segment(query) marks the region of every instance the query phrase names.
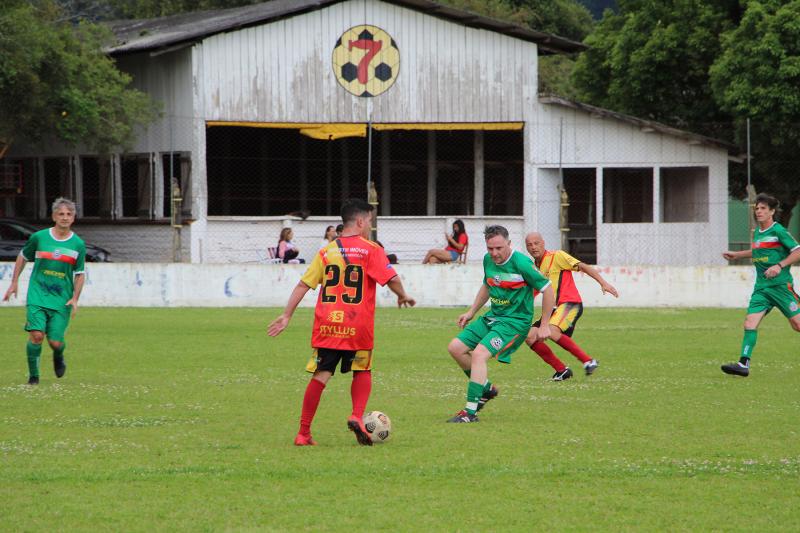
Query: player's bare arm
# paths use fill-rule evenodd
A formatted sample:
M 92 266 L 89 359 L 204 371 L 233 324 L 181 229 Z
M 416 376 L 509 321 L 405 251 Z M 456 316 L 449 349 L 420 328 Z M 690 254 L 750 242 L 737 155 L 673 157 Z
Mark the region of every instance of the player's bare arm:
M 540 326 L 536 330 L 536 334 L 537 340 L 543 341 L 550 337 L 551 332 L 549 323 L 551 315 L 555 306 L 555 298 L 551 283 L 549 284 L 541 291 L 542 297 L 542 313 Z
M 789 268 L 793 264 L 800 260 L 800 247 L 791 253 L 784 259 L 778 263 L 770 267 L 764 272 L 764 276 L 769 279 L 771 279 L 779 275 L 784 268 Z
M 16 259 L 11 283 L 4 296 L 3 301 L 9 301 L 12 295 L 17 298 L 18 286 L 18 281 L 21 274 L 27 262 L 21 253 Z
M 733 260 L 738 259 L 752 258 L 752 252 L 751 248 L 746 250 L 734 251 L 727 251 L 722 254 L 725 259 L 729 261 Z
M 415 300 L 408 295 L 405 291 L 399 276 L 394 276 L 386 285 L 397 297 L 397 303 L 399 308 L 409 306 L 407 307 L 412 307 L 416 304 Z
M 293 290 L 290 296 L 286 306 L 282 314 L 277 317 L 268 327 L 268 335 L 274 337 L 278 335 L 287 327 L 294 312 L 301 301 L 311 287 L 300 281 Z
M 596 268 L 581 262 L 578 266 L 579 271 L 588 275 L 594 279 L 600 286 L 603 294 L 609 293 L 618 298 L 618 294 L 617 290 L 602 277 Z
M 489 298 L 489 291 L 486 285 L 482 284 L 470 309 L 465 313 L 458 317 L 458 324 L 459 328 L 463 329 L 475 315 L 487 302 Z
M 71 315 L 73 318 L 76 314 L 78 309 L 78 301 L 84 285 L 85 281 L 85 274 L 81 273 L 82 274 L 76 274 L 74 278 L 74 286 L 73 295 L 71 299 L 66 302 L 65 306 L 72 306 Z

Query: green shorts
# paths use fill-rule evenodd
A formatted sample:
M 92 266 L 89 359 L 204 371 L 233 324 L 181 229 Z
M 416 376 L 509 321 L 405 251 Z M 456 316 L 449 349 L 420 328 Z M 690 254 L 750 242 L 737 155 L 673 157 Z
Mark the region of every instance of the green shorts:
M 26 331 L 43 331 L 49 340 L 64 342 L 66 330 L 69 324 L 72 308 L 66 306 L 61 310 L 55 310 L 34 305 L 28 305 L 25 328 Z
M 512 354 L 524 343 L 530 328 L 530 321 L 501 321 L 483 316 L 467 326 L 457 337 L 460 340 L 472 350 L 479 344 L 485 346 L 495 359 L 503 363 L 510 363 Z
M 778 285 L 754 289 L 747 310 L 748 314 L 763 312 L 769 312 L 773 307 L 777 307 L 785 317 L 791 318 L 800 313 L 800 297 L 794 291 L 792 284 L 788 283 L 784 285 Z

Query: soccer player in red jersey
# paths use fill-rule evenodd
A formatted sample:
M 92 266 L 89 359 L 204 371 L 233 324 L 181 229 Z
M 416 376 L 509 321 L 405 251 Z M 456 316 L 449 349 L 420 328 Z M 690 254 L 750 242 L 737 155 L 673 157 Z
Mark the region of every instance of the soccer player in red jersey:
M 406 294 L 401 281 L 388 259 L 382 247 L 368 239 L 374 215 L 374 207 L 365 201 L 356 199 L 344 202 L 341 212 L 344 227 L 342 234 L 327 246 L 319 250 L 290 296 L 283 313 L 268 326 L 268 335 L 278 336 L 287 326 L 296 308 L 308 290 L 321 286 L 316 306 L 312 338 L 313 355 L 306 368 L 313 375 L 305 391 L 299 429 L 294 444 L 300 446 L 317 444 L 311 437 L 310 427 L 325 386 L 339 365 L 342 373 L 353 371 L 351 390 L 352 412 L 347 422 L 348 428 L 353 431 L 359 444 L 369 445 L 373 444 L 361 420 L 371 391 L 371 377 L 376 283 L 388 286 L 397 296 L 398 307 L 415 306 L 415 300 Z
M 569 352 L 583 363 L 585 373 L 590 376 L 598 366 L 598 362 L 583 351 L 571 338 L 576 324 L 583 311 L 582 300 L 572 277 L 572 271 L 584 272 L 599 283 L 603 294 L 609 293 L 618 298 L 617 290 L 605 280 L 595 268 L 585 264 L 562 250 L 546 251 L 544 239 L 539 232 L 531 232 L 526 237 L 526 247 L 540 272 L 552 282 L 556 295 L 556 306 L 550 318 L 550 339 Z M 562 381 L 571 377 L 572 372 L 553 352 L 544 340 L 536 341 L 534 337 L 529 337 L 528 345 L 555 370 L 553 381 Z M 539 326 L 538 320 L 533 326 Z

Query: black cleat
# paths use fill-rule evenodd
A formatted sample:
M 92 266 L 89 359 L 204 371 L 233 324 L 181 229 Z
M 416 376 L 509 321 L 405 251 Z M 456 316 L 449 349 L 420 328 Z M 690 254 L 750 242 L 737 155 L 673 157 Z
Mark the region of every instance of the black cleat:
M 599 364 L 598 360 L 592 359 L 589 361 L 583 364 L 585 372 L 585 373 L 588 377 L 588 375 L 592 375 L 599 365 Z
M 449 423 L 468 423 L 479 422 L 478 416 L 475 414 L 469 414 L 467 411 L 463 410 L 458 413 L 452 418 L 446 421 Z
M 485 392 L 483 396 L 478 401 L 477 411 L 479 411 L 491 400 L 495 398 L 499 395 L 499 389 L 493 385 L 492 385 L 489 391 Z
M 555 372 L 552 377 L 552 381 L 563 381 L 568 379 L 572 377 L 573 373 L 569 367 L 566 367 L 563 371 Z
M 39 377 L 34 377 L 30 376 L 27 384 L 30 385 L 38 385 L 39 383 Z
M 749 375 L 749 366 L 742 365 L 740 362 L 736 362 L 727 364 L 721 366 L 721 370 L 726 374 L 735 375 L 746 377 Z
M 58 358 L 54 356 L 53 361 L 54 367 L 54 371 L 57 378 L 63 377 L 66 371 L 66 365 L 63 356 Z

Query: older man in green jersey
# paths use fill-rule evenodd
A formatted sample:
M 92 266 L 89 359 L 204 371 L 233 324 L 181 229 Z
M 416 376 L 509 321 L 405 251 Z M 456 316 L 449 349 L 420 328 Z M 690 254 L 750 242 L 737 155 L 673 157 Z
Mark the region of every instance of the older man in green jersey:
M 779 206 L 778 200 L 768 194 L 759 194 L 755 201 L 755 215 L 758 225 L 754 233 L 751 249 L 740 251 L 727 251 L 722 255 L 726 259 L 752 258 L 756 273 L 755 286 L 750 300 L 744 325 L 744 334 L 739 362 L 722 365 L 721 369 L 724 373 L 746 377 L 750 374 L 750 359 L 757 340 L 757 329 L 762 319 L 773 307 L 777 307 L 788 320 L 794 330 L 800 332 L 800 298 L 794 289 L 790 266 L 800 259 L 800 245 L 790 233 L 780 224 L 774 221 L 774 215 Z
M 529 257 L 512 249 L 507 229 L 502 226 L 495 225 L 485 227 L 484 235 L 488 252 L 483 259 L 484 276 L 482 284 L 470 309 L 458 318 L 458 325 L 464 330 L 448 345 L 448 351 L 468 377 L 467 399 L 465 408 L 447 422 L 469 423 L 478 421 L 477 412 L 490 400 L 498 396 L 498 390 L 488 380 L 488 359 L 495 358 L 502 363 L 510 363 L 512 353 L 525 342 L 529 332 L 540 341 L 550 337 L 549 322 L 555 300 L 550 282 L 537 270 Z M 542 292 L 542 326 L 531 331 L 534 303 L 534 291 Z M 487 301 L 491 301 L 490 310 L 473 323 L 467 325 Z
M 39 360 L 45 335 L 52 349 L 55 375 L 60 379 L 67 369 L 64 361 L 65 333 L 71 317 L 77 312 L 79 298 L 84 284 L 85 243 L 70 229 L 75 220 L 76 206 L 70 199 L 57 198 L 52 205 L 53 227 L 36 232 L 29 239 L 16 261 L 11 284 L 4 296 L 4 301 L 8 301 L 12 295 L 17 296 L 19 278 L 27 262 L 35 261 L 27 292 L 27 318 L 25 328 L 29 333 L 27 352 L 30 385 L 39 384 Z

